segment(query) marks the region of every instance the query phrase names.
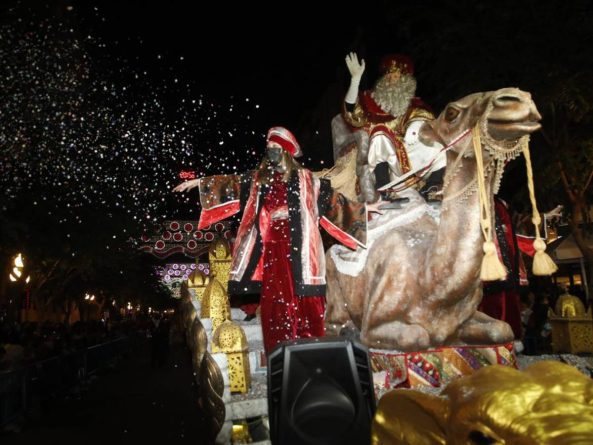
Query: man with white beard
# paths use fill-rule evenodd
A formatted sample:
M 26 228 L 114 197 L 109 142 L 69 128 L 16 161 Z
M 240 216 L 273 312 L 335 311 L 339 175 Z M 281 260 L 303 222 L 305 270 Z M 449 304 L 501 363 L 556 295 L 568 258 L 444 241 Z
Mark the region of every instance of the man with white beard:
M 366 202 L 375 202 L 379 197 L 378 188 L 400 180 L 402 182 L 391 187 L 387 197 L 394 198 L 397 191 L 411 186 L 430 199 L 438 199 L 434 192 L 440 190 L 446 159 L 445 153 L 441 151 L 442 145 L 427 146 L 419 140 L 419 131 L 424 121 L 434 119 L 434 115 L 420 99 L 415 97 L 416 81 L 413 75 L 413 65 L 411 60 L 403 55 L 391 55 L 384 58 L 379 66 L 382 76 L 371 91 L 366 90 L 359 94 L 359 84 L 365 69 L 365 60 L 359 60 L 356 53 L 351 53 L 346 56 L 346 64 L 351 75 L 351 83 L 345 98 L 343 113 L 343 118 L 353 131 L 362 130 L 368 134 L 368 146 L 358 147 L 362 152 L 358 157 L 357 169 L 362 197 Z

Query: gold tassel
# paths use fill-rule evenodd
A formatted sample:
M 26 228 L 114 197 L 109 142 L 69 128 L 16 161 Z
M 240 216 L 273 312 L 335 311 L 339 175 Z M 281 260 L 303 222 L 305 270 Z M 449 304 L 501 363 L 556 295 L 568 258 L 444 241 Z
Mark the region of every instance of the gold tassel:
M 533 260 L 533 264 L 532 271 L 534 275 L 539 276 L 545 276 L 550 275 L 557 271 L 558 267 L 550 257 L 549 255 L 545 253 L 546 245 L 544 241 L 540 238 L 536 238 L 534 242 L 534 247 L 536 251 Z
M 535 276 L 547 276 L 552 274 L 558 270 L 557 266 L 551 258 L 545 253 L 546 245 L 540 235 L 539 226 L 541 222 L 541 218 L 537 208 L 534 190 L 533 174 L 529 148 L 529 137 L 525 136 L 523 143 L 523 153 L 525 158 L 526 164 L 528 183 L 529 194 L 532 207 L 532 222 L 535 227 L 536 238 L 534 242 L 534 247 L 536 251 L 533 261 L 532 271 Z
M 480 133 L 477 123 L 472 132 L 473 134 L 473 144 L 475 153 L 477 168 L 477 173 L 480 206 L 481 210 L 480 222 L 483 235 L 485 240 L 483 245 L 484 255 L 482 262 L 480 276 L 481 280 L 486 281 L 505 280 L 507 273 L 506 269 L 499 259 L 494 242 L 492 240 L 490 205 L 490 201 L 488 198 L 484 182 L 484 171 Z
M 507 271 L 503 264 L 499 260 L 495 244 L 491 241 L 487 241 L 483 243 L 484 256 L 482 262 L 480 275 L 480 279 L 484 281 L 489 281 L 502 280 L 506 278 Z

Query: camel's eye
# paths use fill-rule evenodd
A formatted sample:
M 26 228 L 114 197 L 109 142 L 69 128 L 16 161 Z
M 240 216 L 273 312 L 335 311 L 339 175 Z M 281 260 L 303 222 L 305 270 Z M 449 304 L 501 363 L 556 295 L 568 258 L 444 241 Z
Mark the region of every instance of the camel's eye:
M 460 110 L 454 107 L 450 106 L 446 109 L 445 116 L 445 120 L 449 122 L 451 122 L 455 120 L 459 115 L 460 114 Z
M 495 444 L 497 441 L 493 438 L 478 430 L 473 430 L 468 434 L 469 443 L 477 445 L 488 445 Z

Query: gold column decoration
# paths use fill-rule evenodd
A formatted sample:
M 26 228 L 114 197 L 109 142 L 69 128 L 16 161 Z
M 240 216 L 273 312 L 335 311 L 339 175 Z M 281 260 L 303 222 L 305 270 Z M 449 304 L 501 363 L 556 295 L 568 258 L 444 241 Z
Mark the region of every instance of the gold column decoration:
M 230 319 L 230 314 L 231 314 L 229 301 L 227 293 L 222 284 L 216 279 L 211 279 L 204 293 L 201 309 L 200 318 L 210 318 L 212 321 L 212 332 L 214 332 L 219 325 L 226 320 Z
M 201 304 L 205 290 L 210 280 L 210 278 L 202 271 L 196 269 L 189 275 L 187 283 L 188 289 L 195 291 L 195 297 Z
M 216 438 L 222 427 L 225 420 L 226 408 L 222 398 L 224 390 L 224 382 L 222 373 L 216 362 L 208 352 L 205 352 L 198 375 L 199 383 L 201 404 L 205 414 L 205 417 L 211 421 L 211 428 L 212 438 Z
M 554 352 L 562 352 L 574 354 L 581 353 L 593 353 L 593 318 L 590 306 L 587 311 L 579 298 L 575 296 L 565 293 L 558 298 L 555 306 L 555 310 L 549 309 L 549 318 L 552 328 L 552 347 Z
M 212 277 L 216 278 L 223 286 L 226 292 L 228 292 L 228 282 L 230 273 L 231 261 L 231 250 L 228 242 L 223 239 L 217 239 L 211 243 L 209 250 L 210 273 Z
M 239 325 L 234 322 L 229 320 L 222 323 L 216 330 L 213 335 L 213 350 L 215 349 L 226 354 L 228 363 L 230 386 L 230 391 L 244 393 L 248 392 L 251 384 L 251 375 L 249 363 L 249 355 L 247 339 L 243 330 Z

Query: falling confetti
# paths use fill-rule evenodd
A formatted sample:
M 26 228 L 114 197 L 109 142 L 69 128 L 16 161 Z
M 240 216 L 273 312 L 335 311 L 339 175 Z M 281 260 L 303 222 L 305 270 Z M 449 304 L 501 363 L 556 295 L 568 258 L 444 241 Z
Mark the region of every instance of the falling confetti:
M 21 19 L 1 27 L 0 57 L 0 185 L 4 190 L 0 210 L 4 212 L 17 205 L 20 197 L 35 190 L 35 205 L 43 203 L 61 224 L 81 224 L 89 209 L 106 214 L 124 215 L 137 223 L 137 230 L 171 217 L 172 209 L 197 209 L 196 195 L 173 195 L 170 190 L 178 183 L 180 170 L 194 171 L 197 177 L 211 174 L 242 172 L 255 167 L 260 160 L 264 134 L 254 124 L 260 108 L 248 98 L 229 97 L 226 103 L 212 100 L 196 85 L 179 77 L 154 80 L 147 72 L 111 55 L 107 44 L 87 33 L 83 35 L 72 26 L 55 20 L 27 21 Z

